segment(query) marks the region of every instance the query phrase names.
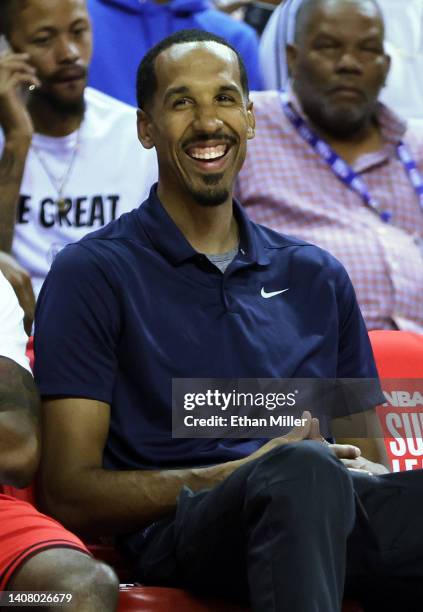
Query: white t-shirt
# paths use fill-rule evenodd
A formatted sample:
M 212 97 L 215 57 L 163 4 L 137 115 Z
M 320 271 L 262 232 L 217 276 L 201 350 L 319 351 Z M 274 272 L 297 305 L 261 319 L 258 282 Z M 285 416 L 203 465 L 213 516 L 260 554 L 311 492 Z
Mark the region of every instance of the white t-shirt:
M 122 214 L 139 206 L 147 197 L 151 186 L 157 179 L 157 164 L 155 150 L 145 150 L 137 138 L 136 109 L 88 87 L 85 92 L 86 109 L 84 119 L 79 130 L 65 137 L 56 138 L 35 134 L 28 155 L 21 187 L 12 253 L 23 267 L 30 273 L 37 296 L 55 255 L 67 244 L 78 240 L 88 233 L 100 228 Z M 63 188 L 64 208 L 61 213 L 57 207 L 58 194 L 57 186 L 71 168 Z M 72 165 L 72 158 L 76 145 L 78 150 Z
M 19 304 L 15 293 L 10 284 L 0 271 L 0 356 L 8 358 L 14 361 L 24 368 L 30 371 L 29 361 L 25 354 L 26 346 L 28 339 L 25 333 L 23 325 L 23 311 Z

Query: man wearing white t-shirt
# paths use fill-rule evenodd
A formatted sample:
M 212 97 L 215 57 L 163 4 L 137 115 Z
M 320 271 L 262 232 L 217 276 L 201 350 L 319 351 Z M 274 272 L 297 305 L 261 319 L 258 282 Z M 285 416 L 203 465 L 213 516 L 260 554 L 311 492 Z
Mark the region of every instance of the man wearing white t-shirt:
M 29 0 L 23 4 L 20 0 L 3 0 L 0 9 L 0 27 L 13 51 L 0 57 L 0 124 L 2 128 L 0 174 L 1 219 L 0 226 L 0 268 L 13 285 L 27 316 L 31 320 L 34 303 L 30 278 L 37 295 L 56 253 L 67 243 L 73 242 L 137 206 L 144 200 L 157 177 L 155 154 L 141 147 L 136 137 L 134 109 L 86 86 L 88 68 L 91 55 L 91 29 L 84 0 Z

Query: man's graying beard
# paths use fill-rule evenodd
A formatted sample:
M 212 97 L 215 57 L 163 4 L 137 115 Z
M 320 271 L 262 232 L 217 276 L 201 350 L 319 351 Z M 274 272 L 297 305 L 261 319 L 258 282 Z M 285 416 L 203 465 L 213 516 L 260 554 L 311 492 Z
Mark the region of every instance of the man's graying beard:
M 354 117 L 350 111 L 345 111 L 333 112 L 331 115 L 327 114 L 320 104 L 316 104 L 305 101 L 302 104 L 304 111 L 313 124 L 327 133 L 340 139 L 347 139 L 360 132 L 374 113 L 374 109 L 367 108 L 360 116 Z

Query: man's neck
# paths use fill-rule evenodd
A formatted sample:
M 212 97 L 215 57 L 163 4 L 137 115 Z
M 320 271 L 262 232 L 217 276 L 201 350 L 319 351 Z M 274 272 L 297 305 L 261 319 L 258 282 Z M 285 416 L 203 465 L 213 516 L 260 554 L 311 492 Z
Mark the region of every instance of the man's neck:
M 363 128 L 349 137 L 339 138 L 321 129 L 311 122 L 313 128 L 335 151 L 342 158 L 351 165 L 361 156 L 370 153 L 378 151 L 383 147 L 383 139 L 380 128 L 376 121 L 369 121 Z
M 232 196 L 222 204 L 215 206 L 204 206 L 193 200 L 188 196 L 179 201 L 176 197 L 163 188 L 159 181 L 157 194 L 164 208 L 187 240 L 196 251 L 206 254 L 218 254 L 227 252 L 236 247 L 239 241 L 237 224 L 233 214 Z
M 48 136 L 57 137 L 61 137 L 69 135 L 78 129 L 83 119 L 84 112 L 76 113 L 67 113 L 54 108 L 44 100 L 35 96 L 30 98 L 28 104 L 28 108 L 34 127 L 35 132 Z

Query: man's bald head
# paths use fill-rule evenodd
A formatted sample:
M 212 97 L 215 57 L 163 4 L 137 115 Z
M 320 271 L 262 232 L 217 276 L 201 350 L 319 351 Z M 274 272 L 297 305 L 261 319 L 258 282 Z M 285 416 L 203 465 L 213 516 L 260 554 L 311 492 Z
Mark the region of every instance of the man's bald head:
M 287 47 L 288 62 L 294 90 L 306 114 L 317 127 L 324 132 L 342 139 L 353 137 L 364 132 L 375 119 L 379 94 L 389 72 L 390 60 L 384 50 L 384 26 L 379 7 L 374 0 L 304 0 L 298 15 L 296 39 L 295 44 Z
M 308 31 L 320 9 L 323 8 L 330 13 L 332 8 L 339 9 L 343 5 L 356 5 L 362 11 L 368 12 L 369 17 L 374 17 L 380 19 L 384 31 L 384 22 L 382 13 L 379 6 L 375 0 L 304 0 L 299 8 L 296 16 L 295 35 L 295 42 L 300 43 L 303 37 Z

